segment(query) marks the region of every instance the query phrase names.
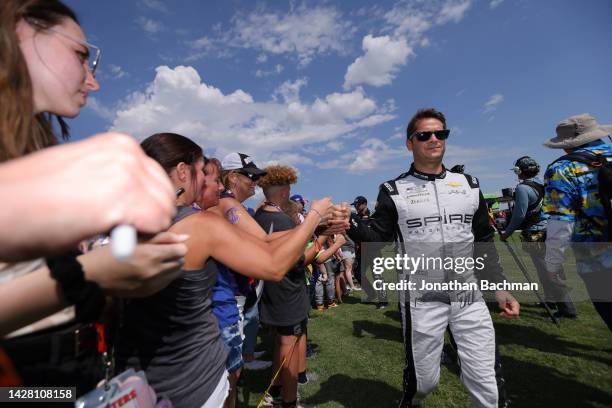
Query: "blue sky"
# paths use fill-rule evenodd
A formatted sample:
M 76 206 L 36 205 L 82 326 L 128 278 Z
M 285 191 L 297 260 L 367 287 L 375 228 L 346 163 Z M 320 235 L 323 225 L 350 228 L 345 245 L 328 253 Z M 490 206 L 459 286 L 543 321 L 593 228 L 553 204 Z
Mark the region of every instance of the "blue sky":
M 375 202 L 379 183 L 405 172 L 412 159 L 404 145 L 406 124 L 417 108 L 433 106 L 445 113 L 452 133 L 447 143 L 446 165 L 465 163 L 467 172 L 480 178 L 484 192 L 495 193 L 517 182 L 510 169 L 515 159 L 528 153 L 544 167 L 562 152 L 542 147 L 544 139 L 554 136 L 555 125 L 566 116 L 589 112 L 602 124 L 612 124 L 610 101 L 612 93 L 611 2 L 607 0 L 564 1 L 555 0 L 307 1 L 250 1 L 148 0 L 91 2 L 86 0 L 65 0 L 76 11 L 89 41 L 101 47 L 103 54 L 98 76 L 102 90 L 90 96 L 87 107 L 70 123 L 75 140 L 110 129 L 128 133 L 140 140 L 157 131 L 173 131 L 186 135 L 201 144 L 207 155 L 222 157 L 233 150 L 251 154 L 260 167 L 272 162 L 288 163 L 299 169 L 300 180 L 293 190 L 309 198 L 330 196 L 336 201 L 351 201 L 358 193 Z

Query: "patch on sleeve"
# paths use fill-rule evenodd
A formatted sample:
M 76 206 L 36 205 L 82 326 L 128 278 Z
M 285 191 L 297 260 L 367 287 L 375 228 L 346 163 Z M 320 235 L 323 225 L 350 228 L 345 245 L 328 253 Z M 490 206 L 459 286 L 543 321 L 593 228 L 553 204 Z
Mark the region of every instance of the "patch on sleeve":
M 397 194 L 397 191 L 394 185 L 391 184 L 391 182 L 386 182 L 381 185 L 381 188 L 384 187 L 390 195 L 394 195 Z
M 479 188 L 479 181 L 477 178 L 467 174 L 464 174 L 471 188 Z

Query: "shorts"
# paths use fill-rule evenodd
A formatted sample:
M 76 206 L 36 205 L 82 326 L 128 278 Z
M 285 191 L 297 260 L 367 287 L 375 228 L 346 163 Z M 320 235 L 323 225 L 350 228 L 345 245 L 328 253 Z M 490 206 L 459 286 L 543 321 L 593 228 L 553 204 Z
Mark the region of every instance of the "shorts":
M 308 318 L 305 319 L 298 323 L 293 325 L 287 326 L 275 326 L 274 328 L 276 332 L 280 335 L 285 336 L 298 336 L 303 334 L 307 334 L 307 328 Z
M 243 340 L 240 333 L 239 322 L 237 322 L 232 325 L 227 326 L 221 330 L 221 336 L 227 353 L 226 368 L 230 374 L 241 368 L 244 364 L 242 356 L 242 346 Z
M 342 250 L 342 254 L 343 258 L 347 259 L 351 258 L 355 258 L 355 253 L 352 251 L 346 250 Z
M 219 381 L 213 392 L 206 402 L 203 404 L 201 408 L 216 408 L 222 406 L 226 399 L 229 393 L 230 386 L 228 379 L 228 371 L 224 372 Z

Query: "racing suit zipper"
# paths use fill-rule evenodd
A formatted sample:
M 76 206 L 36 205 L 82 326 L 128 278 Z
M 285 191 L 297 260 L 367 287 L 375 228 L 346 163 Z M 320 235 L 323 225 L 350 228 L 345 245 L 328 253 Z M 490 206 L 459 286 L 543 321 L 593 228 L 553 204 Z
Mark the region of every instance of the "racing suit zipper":
M 433 181 L 434 191 L 437 209 L 438 210 L 438 214 L 440 218 L 440 224 L 441 242 L 443 243 L 445 242 L 443 226 L 443 220 L 439 202 L 439 199 L 437 187 L 437 179 Z

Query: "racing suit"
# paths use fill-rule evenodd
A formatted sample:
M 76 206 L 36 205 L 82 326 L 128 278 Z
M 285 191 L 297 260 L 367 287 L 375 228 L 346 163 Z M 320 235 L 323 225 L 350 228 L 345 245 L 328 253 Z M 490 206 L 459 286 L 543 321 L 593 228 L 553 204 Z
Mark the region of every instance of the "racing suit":
M 348 234 L 355 242 L 395 242 L 398 249 L 409 255 L 410 247 L 417 243 L 437 243 L 441 247 L 447 244 L 472 245 L 473 242 L 492 242 L 494 231 L 488 221 L 488 211 L 476 178 L 462 174 L 449 172 L 445 169 L 438 175 L 421 173 L 412 166 L 409 171 L 381 185 L 375 211 L 367 226 L 353 216 Z M 403 386 L 404 394 L 400 407 L 418 406 L 423 398 L 437 386 L 440 373 L 440 359 L 444 342 L 444 332 L 449 325 L 457 345 L 462 374 L 462 381 L 472 396 L 473 406 L 484 407 L 497 407 L 503 390 L 499 390 L 496 381 L 496 358 L 495 335 L 490 314 L 485 303 L 481 301 L 461 302 L 457 293 L 446 292 L 446 297 L 425 300 L 423 296 L 401 292 L 400 300 L 406 357 Z M 490 281 L 501 282 L 504 278 L 497 253 L 491 243 L 487 249 L 487 265 L 482 272 L 488 275 L 473 278 L 486 278 Z M 500 373 L 498 382 L 504 383 Z

